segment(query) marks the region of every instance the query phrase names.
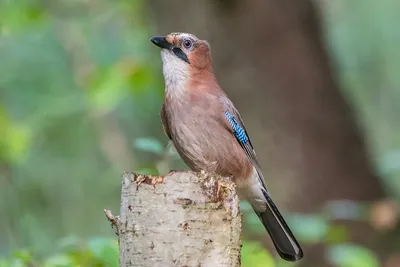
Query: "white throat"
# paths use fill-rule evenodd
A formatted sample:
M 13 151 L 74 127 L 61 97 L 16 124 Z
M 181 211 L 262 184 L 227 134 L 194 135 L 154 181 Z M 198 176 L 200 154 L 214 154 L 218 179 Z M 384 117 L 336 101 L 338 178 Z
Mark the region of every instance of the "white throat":
M 166 91 L 167 94 L 179 94 L 184 93 L 185 88 L 189 77 L 189 66 L 187 63 L 180 59 L 170 51 L 165 49 L 161 49 L 161 54 L 163 65 L 163 72 L 165 81 Z

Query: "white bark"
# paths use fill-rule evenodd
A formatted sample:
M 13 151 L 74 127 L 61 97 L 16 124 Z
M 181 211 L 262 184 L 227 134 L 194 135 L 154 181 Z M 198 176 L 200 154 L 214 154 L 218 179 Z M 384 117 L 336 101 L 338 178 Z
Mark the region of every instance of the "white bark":
M 239 206 L 239 201 L 233 184 L 229 181 L 205 173 L 177 172 L 164 178 L 140 175 L 129 173 L 123 174 L 121 207 L 120 216 L 114 217 L 110 211 L 105 210 L 107 218 L 116 226 L 120 247 L 120 266 L 161 267 L 173 266 L 202 267 L 217 267 L 221 266 L 232 267 L 240 267 L 240 236 L 242 227 Z M 136 185 L 142 182 L 138 189 Z

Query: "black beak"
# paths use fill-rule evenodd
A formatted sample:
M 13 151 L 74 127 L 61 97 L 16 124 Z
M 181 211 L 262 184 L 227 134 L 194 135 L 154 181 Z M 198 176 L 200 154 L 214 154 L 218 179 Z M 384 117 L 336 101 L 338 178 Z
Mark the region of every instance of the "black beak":
M 157 46 L 161 48 L 167 49 L 171 49 L 172 48 L 172 44 L 171 44 L 167 41 L 165 37 L 161 36 L 155 36 L 150 39 L 151 43 L 152 42 Z

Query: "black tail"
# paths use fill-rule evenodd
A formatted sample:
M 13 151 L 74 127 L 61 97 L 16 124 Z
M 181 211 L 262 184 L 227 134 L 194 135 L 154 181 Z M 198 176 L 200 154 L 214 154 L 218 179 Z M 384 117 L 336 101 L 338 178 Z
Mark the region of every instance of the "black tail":
M 303 256 L 303 252 L 300 246 L 289 228 L 280 213 L 278 209 L 270 197 L 267 192 L 263 192 L 267 200 L 267 209 L 264 213 L 256 212 L 264 226 L 268 232 L 274 244 L 277 251 L 282 258 L 288 261 L 295 261 L 300 260 Z

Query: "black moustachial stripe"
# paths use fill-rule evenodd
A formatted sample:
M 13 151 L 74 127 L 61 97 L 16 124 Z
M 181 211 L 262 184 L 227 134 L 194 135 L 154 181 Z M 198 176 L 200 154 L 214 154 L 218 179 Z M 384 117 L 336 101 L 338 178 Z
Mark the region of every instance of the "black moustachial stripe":
M 190 64 L 190 63 L 186 54 L 179 48 L 176 48 L 176 47 L 172 49 L 173 52 L 177 57 Z

